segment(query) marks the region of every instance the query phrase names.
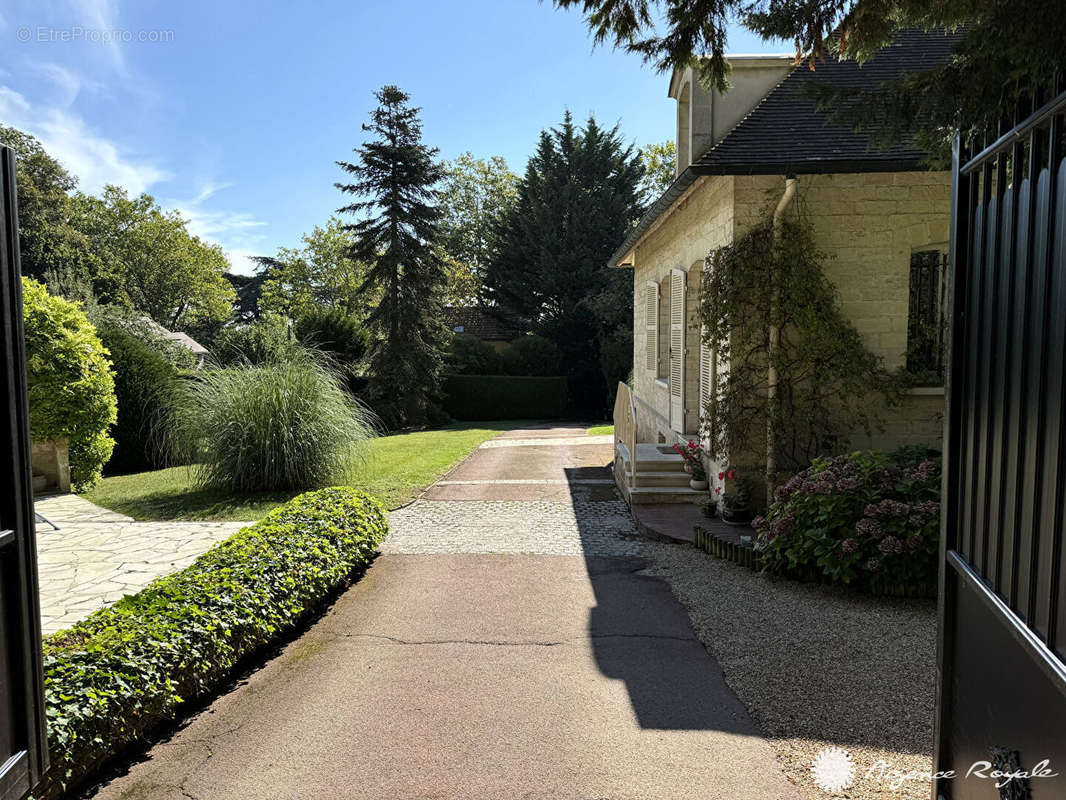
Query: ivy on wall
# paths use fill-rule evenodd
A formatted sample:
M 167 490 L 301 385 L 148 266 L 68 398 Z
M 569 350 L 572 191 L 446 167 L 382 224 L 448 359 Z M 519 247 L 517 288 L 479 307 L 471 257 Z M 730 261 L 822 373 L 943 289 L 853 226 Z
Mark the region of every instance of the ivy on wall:
M 776 479 L 807 467 L 813 457 L 844 452 L 850 433 L 870 433 L 881 425 L 878 411 L 897 402 L 904 383 L 889 373 L 842 311 L 835 289 L 821 269 L 828 256 L 815 243 L 810 226 L 800 213 L 782 220 L 776 232 L 769 216 L 730 244 L 714 250 L 707 256 L 702 277 L 699 312 L 705 343 L 727 368 L 720 370 L 716 388 L 708 398 L 705 418 L 714 459 L 764 464 L 768 446 L 768 415 L 772 413 L 777 471 Z M 777 371 L 777 401 L 768 401 L 768 370 L 771 360 Z M 771 357 L 770 332 L 773 325 L 780 331 L 779 342 Z

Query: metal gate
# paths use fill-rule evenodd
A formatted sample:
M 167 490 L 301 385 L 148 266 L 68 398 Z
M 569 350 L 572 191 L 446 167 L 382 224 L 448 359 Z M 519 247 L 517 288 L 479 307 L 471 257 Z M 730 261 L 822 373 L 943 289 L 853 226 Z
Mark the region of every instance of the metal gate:
M 943 503 L 936 769 L 956 773 L 937 779 L 933 795 L 954 800 L 976 799 L 1041 800 L 1066 797 L 1066 553 L 1063 548 L 1063 511 L 1066 504 L 1066 281 L 1066 96 L 1061 82 L 980 142 L 956 142 L 953 165 L 951 346 Z M 1043 762 L 1043 774 L 1024 776 Z M 993 779 L 994 769 L 1015 775 Z
M 40 646 L 40 633 L 28 423 L 15 186 L 15 162 L 11 150 L 0 147 L 0 800 L 17 800 L 32 788 L 47 765 Z

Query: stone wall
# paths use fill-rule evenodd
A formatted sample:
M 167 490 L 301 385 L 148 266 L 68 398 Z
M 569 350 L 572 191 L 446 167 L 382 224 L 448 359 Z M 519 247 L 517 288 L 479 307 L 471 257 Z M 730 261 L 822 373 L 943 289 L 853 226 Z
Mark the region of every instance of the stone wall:
M 734 177 L 700 178 L 667 217 L 644 238 L 634 252 L 634 392 L 637 398 L 638 438 L 646 442 L 666 441 L 672 443 L 681 435 L 695 434 L 699 427 L 698 393 L 699 377 L 699 330 L 697 309 L 703 260 L 712 248 L 732 240 Z M 667 375 L 667 370 L 647 370 L 645 359 L 645 294 L 647 281 L 655 281 L 661 285 L 661 304 L 669 304 L 669 279 L 671 268 L 685 271 L 687 314 L 685 376 L 685 422 L 672 431 L 669 421 L 669 390 L 666 380 L 658 378 L 657 373 Z M 667 347 L 659 345 L 660 360 L 668 359 Z
M 638 435 L 641 441 L 675 441 L 679 435 L 698 431 L 699 332 L 696 309 L 703 260 L 708 253 L 772 212 L 784 188 L 784 176 L 702 177 L 634 250 L 634 388 L 637 399 Z M 890 370 L 903 366 L 906 347 L 910 257 L 914 250 L 947 248 L 951 183 L 946 171 L 800 176 L 793 212 L 805 214 L 813 226 L 816 239 L 829 256 L 824 267 L 829 278 L 837 287 L 842 307 L 872 351 L 881 356 Z M 674 267 L 687 273 L 689 317 L 685 379 L 686 415 L 683 430 L 674 432 L 669 426 L 669 387 L 645 366 L 644 292 L 648 280 L 662 283 L 662 303 L 669 303 L 669 272 Z M 870 437 L 860 435 L 851 442 L 856 447 L 890 448 L 902 444 L 940 444 L 944 396 L 939 390 L 920 390 L 906 397 L 902 406 L 884 411 L 885 428 Z

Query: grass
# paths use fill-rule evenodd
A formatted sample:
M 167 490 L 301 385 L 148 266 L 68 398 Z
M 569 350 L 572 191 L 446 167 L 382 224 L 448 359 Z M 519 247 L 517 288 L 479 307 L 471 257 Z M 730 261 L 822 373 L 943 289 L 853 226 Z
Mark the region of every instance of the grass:
M 300 492 L 288 491 L 247 494 L 198 487 L 190 468 L 176 467 L 160 470 L 105 478 L 82 496 L 95 504 L 140 520 L 256 520 Z M 483 442 L 500 432 L 521 426 L 516 422 L 469 423 L 440 429 L 392 435 L 370 440 L 367 464 L 356 469 L 350 484 L 376 497 L 391 510 L 409 502 Z
M 605 424 L 596 426 L 589 427 L 587 431 L 587 435 L 613 435 L 614 431 L 614 427 L 613 424 Z

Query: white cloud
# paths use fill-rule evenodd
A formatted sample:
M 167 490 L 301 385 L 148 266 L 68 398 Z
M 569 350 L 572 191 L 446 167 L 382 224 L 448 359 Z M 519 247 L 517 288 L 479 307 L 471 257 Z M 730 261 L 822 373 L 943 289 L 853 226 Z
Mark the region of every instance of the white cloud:
M 248 213 L 204 208 L 204 203 L 216 194 L 231 185 L 207 181 L 193 199 L 188 201 L 172 200 L 163 203 L 178 210 L 187 221 L 189 231 L 200 238 L 221 245 L 235 272 L 250 275 L 257 267 L 251 257 L 264 254 L 263 236 L 256 232 L 267 224 Z
M 117 0 L 71 0 L 70 4 L 74 12 L 80 17 L 79 22 L 85 28 L 100 31 L 114 31 L 120 28 L 118 16 L 118 5 Z M 117 37 L 107 37 L 102 45 L 113 68 L 124 77 L 127 73 L 125 60 Z
M 117 184 L 135 195 L 146 191 L 155 184 L 169 180 L 172 176 L 170 172 L 155 163 L 130 156 L 116 143 L 92 131 L 82 118 L 66 109 L 34 107 L 21 94 L 6 86 L 0 86 L 0 118 L 6 123 L 36 136 L 48 152 L 56 158 L 73 174 L 79 178 L 79 187 L 86 192 L 97 192 L 106 184 Z

